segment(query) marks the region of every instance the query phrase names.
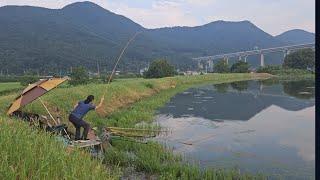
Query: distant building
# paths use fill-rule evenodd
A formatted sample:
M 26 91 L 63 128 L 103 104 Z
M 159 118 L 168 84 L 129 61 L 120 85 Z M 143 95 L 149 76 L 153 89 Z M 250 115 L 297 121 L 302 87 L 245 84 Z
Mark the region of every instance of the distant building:
M 184 72 L 184 75 L 199 75 L 200 73 L 196 71 L 188 71 Z
M 146 67 L 142 69 L 140 69 L 140 73 L 139 71 L 140 75 L 141 75 L 145 74 L 143 73 L 145 72 L 149 69 Z

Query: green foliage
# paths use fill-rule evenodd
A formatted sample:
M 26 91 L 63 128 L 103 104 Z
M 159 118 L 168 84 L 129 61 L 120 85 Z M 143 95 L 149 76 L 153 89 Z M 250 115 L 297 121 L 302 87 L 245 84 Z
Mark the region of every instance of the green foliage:
M 309 68 L 313 69 L 315 66 L 315 51 L 311 49 L 301 49 L 303 50 L 299 50 L 288 55 L 286 57 L 284 61 L 283 66 L 287 68 L 300 69 L 305 69 Z
M 146 86 L 147 87 L 151 89 L 155 88 L 153 87 L 155 86 L 151 83 L 149 82 L 145 84 Z
M 315 82 L 313 81 L 297 80 L 299 81 L 294 81 L 282 82 L 283 87 L 283 91 L 287 94 L 294 97 L 304 99 L 311 99 L 315 97 Z
M 103 9 L 96 6 L 90 6 L 86 1 L 82 6 L 77 5 L 57 10 L 29 7 L 9 7 L 1 8 L 1 17 L 13 17 L 11 18 L 0 18 L 1 27 L 0 32 L 1 36 L 0 47 L 0 66 L 4 71 L 8 69 L 10 74 L 15 73 L 20 73 L 26 68 L 39 70 L 40 74 L 47 72 L 55 72 L 59 75 L 60 69 L 64 75 L 69 72 L 70 67 L 76 64 L 82 65 L 91 70 L 96 70 L 96 61 L 99 59 L 107 59 L 103 63 L 103 67 L 113 67 L 114 63 L 112 60 L 117 57 L 119 51 L 135 32 L 146 31 L 145 29 L 124 16 L 118 16 Z M 190 29 L 186 27 L 179 27 L 150 30 L 137 36 L 136 40 L 131 43 L 128 51 L 120 62 L 119 69 L 136 70 L 146 65 L 146 60 L 158 57 L 167 57 L 176 62 L 181 70 L 186 70 L 196 66 L 196 63 L 189 57 L 206 56 L 215 54 L 219 51 L 224 52 L 231 52 L 235 50 L 246 49 L 251 49 L 258 38 L 260 46 L 265 47 L 270 47 L 277 42 L 277 37 L 269 39 L 271 37 L 248 22 L 239 22 L 230 23 L 222 22 L 212 26 L 201 26 Z M 92 8 L 92 13 L 84 13 L 83 11 L 88 8 Z M 254 65 L 258 65 L 258 61 L 253 61 Z M 272 58 L 277 62 L 279 62 L 279 59 Z M 92 21 L 97 18 L 98 16 L 100 20 Z
M 17 92 L 21 90 L 22 88 L 21 84 L 18 82 L 9 82 L 5 83 L 0 83 L 0 96 L 8 94 L 15 92 Z
M 230 69 L 226 61 L 224 60 L 220 60 L 219 62 L 214 65 L 214 72 L 219 73 L 226 73 L 230 72 Z
M 215 84 L 214 87 L 217 91 L 217 92 L 222 93 L 226 93 L 228 91 L 229 85 L 228 83 L 223 83 L 219 84 Z
M 30 127 L 27 123 L 18 120 L 14 120 L 0 117 L 0 158 L 0 179 L 79 179 L 118 179 L 117 175 L 106 168 L 96 160 L 92 160 L 89 154 L 74 148 L 74 151 L 68 153 L 66 147 L 64 147 L 62 143 L 58 141 L 57 137 Z
M 279 65 L 266 65 L 268 66 L 260 67 L 257 69 L 257 73 L 266 73 L 273 74 L 278 71 L 282 69 L 283 68 Z
M 174 155 L 170 149 L 165 148 L 158 143 L 150 142 L 147 144 L 132 143 L 127 141 L 116 140 L 112 142 L 113 148 L 108 150 L 105 155 L 107 164 L 112 165 L 116 164 L 125 167 L 134 167 L 136 171 L 141 171 L 153 174 L 158 174 L 163 179 L 238 179 L 253 178 L 253 176 L 241 174 L 233 171 L 210 169 L 201 170 L 198 166 L 194 165 L 184 164 L 181 156 Z M 192 85 L 199 84 L 209 81 L 214 83 L 220 83 L 238 80 L 247 80 L 251 78 L 249 74 L 238 75 L 232 74 L 228 74 L 226 75 L 212 75 L 194 76 L 186 78 L 180 76 L 174 78 L 178 83 L 177 87 L 173 89 L 168 89 L 134 104 L 128 108 L 124 108 L 110 115 L 107 121 L 102 121 L 108 126 L 135 127 L 138 122 L 152 123 L 156 110 L 164 105 L 174 95 L 187 89 Z M 226 84 L 221 84 L 223 89 L 227 88 Z
M 249 68 L 250 66 L 247 62 L 241 61 L 239 61 L 237 62 L 232 65 L 230 70 L 232 71 L 230 72 L 237 73 L 245 73 L 249 72 Z
M 167 60 L 156 60 L 152 62 L 148 70 L 148 71 L 145 72 L 145 78 L 160 78 L 174 76 L 175 72 L 174 66 L 170 65 Z
M 240 91 L 244 91 L 247 90 L 249 85 L 248 81 L 240 81 L 238 82 L 234 82 L 230 83 L 231 87 L 236 90 L 242 92 Z
M 20 82 L 20 80 L 21 76 L 0 76 L 0 82 Z
M 39 80 L 39 77 L 35 76 L 28 75 L 20 77 L 20 83 L 22 86 L 26 86 L 35 82 Z
M 157 109 L 163 106 L 172 96 L 193 86 L 205 83 L 224 83 L 236 81 L 253 79 L 258 78 L 250 74 L 228 74 L 210 74 L 199 76 L 177 76 L 172 78 L 150 79 L 120 79 L 109 85 L 101 84 L 89 85 L 85 85 L 77 87 L 70 86 L 56 89 L 52 92 L 47 94 L 42 98 L 49 108 L 59 107 L 59 114 L 63 123 L 68 124 L 71 131 L 73 130 L 67 119 L 72 106 L 80 99 L 84 98 L 89 94 L 94 94 L 99 99 L 106 90 L 106 100 L 103 108 L 109 112 L 108 117 L 100 116 L 93 112 L 89 113 L 85 118 L 93 126 L 103 126 L 136 127 L 137 123 L 145 122 L 147 128 L 158 128 L 153 125 L 147 123 L 152 123 Z M 202 170 L 197 166 L 184 164 L 183 159 L 179 156 L 174 155 L 170 150 L 157 143 L 151 142 L 147 144 L 131 143 L 127 141 L 115 140 L 112 143 L 113 147 L 107 150 L 104 163 L 109 167 L 134 167 L 136 171 L 148 172 L 164 179 L 196 179 L 196 177 L 202 177 L 199 179 L 213 179 L 218 178 L 237 179 L 245 178 L 246 175 L 227 171 L 211 170 Z M 25 111 L 41 114 L 46 113 L 39 101 L 36 101 L 25 107 Z M 0 112 L 4 113 L 6 108 L 16 95 L 0 96 Z M 77 156 L 71 163 L 76 163 L 75 168 L 82 169 L 79 164 L 90 161 L 83 157 Z M 42 148 L 51 148 L 47 155 L 54 152 L 63 153 L 59 147 L 52 148 L 46 144 L 40 147 L 36 146 L 42 154 Z M 43 143 L 29 136 L 22 140 L 29 144 L 36 143 Z M 67 162 L 68 157 L 61 155 L 59 161 Z M 88 174 L 87 170 L 91 170 L 91 166 L 87 168 L 82 172 Z M 5 152 L 1 157 L 5 157 L 10 152 Z M 29 155 L 30 159 L 35 158 L 34 155 Z M 57 162 L 48 161 L 53 165 Z M 46 172 L 47 165 L 43 168 Z M 74 168 L 72 173 L 77 173 Z M 67 164 L 72 168 L 75 166 Z M 20 138 L 13 138 L 18 141 Z M 64 168 L 57 165 L 57 168 Z M 56 112 L 52 112 L 55 117 Z M 10 134 L 7 139 L 11 138 Z M 49 142 L 54 141 L 52 138 Z M 126 106 L 119 106 L 121 104 Z M 57 156 L 54 155 L 53 159 Z
M 261 67 L 256 71 L 259 73 L 268 73 L 274 75 L 275 75 L 279 78 L 284 79 L 289 79 L 293 80 L 302 79 L 314 79 L 315 77 L 314 73 L 307 70 L 299 69 L 286 68 L 279 66 L 264 66 L 266 67 Z
M 76 67 L 78 68 L 74 68 L 70 76 L 71 78 L 72 79 L 68 82 L 72 85 L 78 85 L 87 84 L 89 81 L 89 76 L 85 68 L 83 67 Z
M 8 90 L 10 90 L 14 89 L 21 88 L 21 87 L 20 83 L 16 82 L 9 82 L 5 83 L 0 83 L 0 92 Z

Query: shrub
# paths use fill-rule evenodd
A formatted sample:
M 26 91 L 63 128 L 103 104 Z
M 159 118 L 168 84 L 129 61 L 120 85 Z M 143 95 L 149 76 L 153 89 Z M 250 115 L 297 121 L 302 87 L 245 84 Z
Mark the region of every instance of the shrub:
M 237 62 L 231 66 L 231 72 L 236 73 L 245 73 L 249 72 L 249 67 L 250 67 L 248 63 L 243 61 L 239 61 Z
M 226 73 L 230 72 L 230 71 L 229 67 L 226 61 L 224 60 L 220 60 L 219 62 L 214 65 L 214 72 L 221 73 Z
M 154 87 L 154 85 L 152 83 L 148 82 L 144 85 L 148 88 L 153 89 Z
M 72 85 L 76 85 L 87 84 L 89 81 L 89 75 L 84 67 L 78 67 L 76 68 L 72 71 L 71 76 L 70 74 L 71 80 L 68 82 Z
M 148 70 L 149 71 L 146 71 L 144 75 L 146 79 L 147 78 L 160 78 L 174 76 L 175 72 L 174 66 L 170 65 L 167 60 L 155 60 L 157 61 L 153 61 Z
M 273 74 L 277 71 L 281 70 L 282 68 L 281 66 L 277 65 L 266 65 L 268 66 L 260 67 L 257 69 L 257 73 L 266 73 Z
M 26 76 L 22 76 L 20 79 L 20 83 L 22 86 L 26 86 L 35 82 L 39 80 L 39 77 L 35 76 L 27 75 Z
M 301 49 L 303 50 L 299 50 L 288 55 L 286 57 L 284 61 L 283 66 L 287 68 L 300 69 L 305 69 L 309 68 L 313 69 L 315 66 L 315 52 L 311 49 Z

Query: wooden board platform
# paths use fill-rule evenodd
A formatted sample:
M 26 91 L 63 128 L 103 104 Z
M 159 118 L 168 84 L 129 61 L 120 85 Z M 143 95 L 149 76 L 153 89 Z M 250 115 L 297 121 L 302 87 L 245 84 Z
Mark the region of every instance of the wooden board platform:
M 69 146 L 74 147 L 78 147 L 82 148 L 83 147 L 87 147 L 99 145 L 102 143 L 100 140 L 79 140 L 75 141 L 71 141 L 71 145 Z

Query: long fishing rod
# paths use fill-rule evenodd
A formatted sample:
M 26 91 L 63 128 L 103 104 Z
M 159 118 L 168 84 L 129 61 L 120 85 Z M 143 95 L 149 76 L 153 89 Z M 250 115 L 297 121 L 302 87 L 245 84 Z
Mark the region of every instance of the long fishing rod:
M 118 57 L 114 67 L 113 68 L 112 72 L 107 82 L 107 84 L 111 84 L 110 83 L 115 72 L 119 62 L 121 59 L 126 50 L 132 41 L 136 38 L 138 34 L 142 33 L 142 31 L 138 32 L 137 32 L 131 37 L 122 50 L 119 56 Z M 102 97 L 104 98 L 107 92 L 107 88 L 106 86 L 104 93 Z M 103 111 L 105 112 L 104 109 Z
M 122 50 L 117 60 L 115 65 L 109 78 L 107 83 L 108 85 L 111 81 L 116 69 L 119 62 L 123 55 L 125 51 L 128 47 L 131 42 L 135 39 L 138 34 L 142 33 L 142 31 L 135 33 L 129 40 L 125 46 Z

